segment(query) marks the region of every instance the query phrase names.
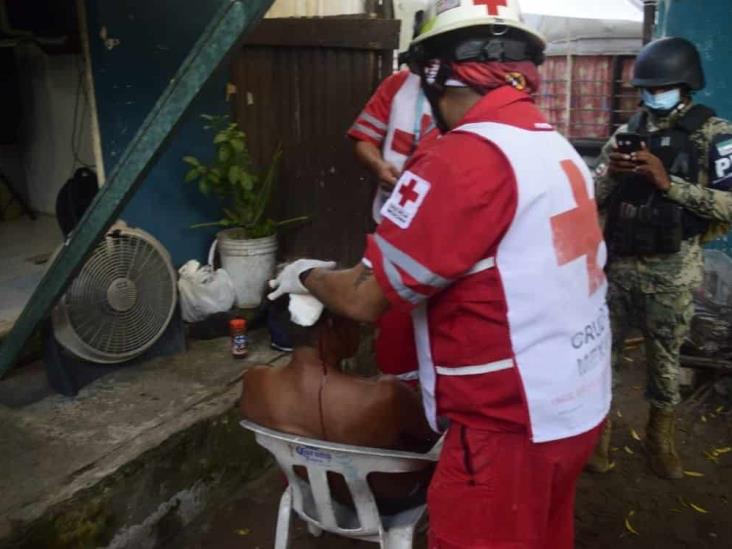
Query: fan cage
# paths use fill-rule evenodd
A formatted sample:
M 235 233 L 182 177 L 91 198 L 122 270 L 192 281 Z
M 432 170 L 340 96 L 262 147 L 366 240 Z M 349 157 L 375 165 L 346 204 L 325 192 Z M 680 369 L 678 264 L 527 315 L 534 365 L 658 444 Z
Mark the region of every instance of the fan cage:
M 118 363 L 140 355 L 157 341 L 166 329 L 174 311 L 177 299 L 176 276 L 168 253 L 159 242 L 146 232 L 116 224 L 96 247 L 54 310 L 54 331 L 58 341 L 76 355 L 95 362 Z

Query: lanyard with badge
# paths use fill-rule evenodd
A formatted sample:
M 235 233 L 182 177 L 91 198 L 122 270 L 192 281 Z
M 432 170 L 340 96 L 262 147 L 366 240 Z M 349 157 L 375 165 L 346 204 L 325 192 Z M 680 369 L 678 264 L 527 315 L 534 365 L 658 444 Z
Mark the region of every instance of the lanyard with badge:
M 414 134 L 413 151 L 414 151 L 422 136 L 421 133 L 421 121 L 424 109 L 424 105 L 426 100 L 426 97 L 423 90 L 420 88 L 417 99 L 416 103 L 415 112 L 414 129 L 413 136 Z
M 414 145 L 412 153 L 416 150 L 417 146 L 424 135 L 422 135 L 422 117 L 427 114 L 425 110 L 426 97 L 423 90 L 420 88 L 416 102 L 414 126 Z M 429 133 L 435 126 L 430 111 L 429 116 L 429 123 L 425 128 L 425 135 Z

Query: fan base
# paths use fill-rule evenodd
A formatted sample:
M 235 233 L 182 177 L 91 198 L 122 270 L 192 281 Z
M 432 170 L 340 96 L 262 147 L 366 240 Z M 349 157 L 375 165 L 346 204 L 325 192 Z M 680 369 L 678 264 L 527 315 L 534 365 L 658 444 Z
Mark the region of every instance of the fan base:
M 87 361 L 75 356 L 67 351 L 58 343 L 53 334 L 53 327 L 50 317 L 43 322 L 43 359 L 49 384 L 56 392 L 65 396 L 75 396 L 81 388 L 99 378 L 119 369 L 142 363 L 156 357 L 175 355 L 186 350 L 184 326 L 179 308 L 176 304 L 175 310 L 167 327 L 158 340 L 146 352 L 130 361 L 116 364 L 101 364 Z

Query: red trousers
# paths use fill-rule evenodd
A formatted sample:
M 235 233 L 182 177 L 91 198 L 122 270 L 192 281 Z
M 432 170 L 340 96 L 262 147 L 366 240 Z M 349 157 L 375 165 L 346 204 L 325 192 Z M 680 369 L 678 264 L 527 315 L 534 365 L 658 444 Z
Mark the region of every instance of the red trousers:
M 411 316 L 399 310 L 390 309 L 378 319 L 378 332 L 375 342 L 375 354 L 377 365 L 382 373 L 398 376 L 419 370 L 418 365 L 413 326 Z M 416 377 L 408 382 L 416 384 Z
M 454 425 L 450 428 L 428 495 L 430 530 L 429 549 L 571 549 L 574 545 L 574 505 L 576 482 L 599 437 L 601 426 L 581 435 L 561 440 L 538 444 L 532 443 L 527 433 L 515 433 L 478 431 Z

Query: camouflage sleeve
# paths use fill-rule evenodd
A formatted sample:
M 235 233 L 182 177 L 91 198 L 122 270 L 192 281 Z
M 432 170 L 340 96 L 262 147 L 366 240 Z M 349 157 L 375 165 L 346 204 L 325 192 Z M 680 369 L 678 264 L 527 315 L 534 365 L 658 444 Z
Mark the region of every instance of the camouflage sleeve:
M 673 178 L 671 187 L 667 194 L 668 197 L 701 217 L 706 219 L 728 223 L 732 222 L 732 192 L 707 188 L 692 184 Z
M 672 185 L 666 196 L 703 218 L 724 223 L 732 223 L 732 124 L 725 120 L 718 118 L 712 118 L 702 129 L 696 137 L 701 140 L 701 149 L 706 152 L 702 162 L 698 184 L 691 184 L 672 176 Z
M 609 158 L 609 154 L 613 151 L 615 144 L 615 133 L 605 144 L 602 149 L 595 172 L 595 198 L 599 210 L 604 211 L 609 198 L 619 182 L 608 174 Z M 628 131 L 625 125 L 619 128 L 616 133 Z

